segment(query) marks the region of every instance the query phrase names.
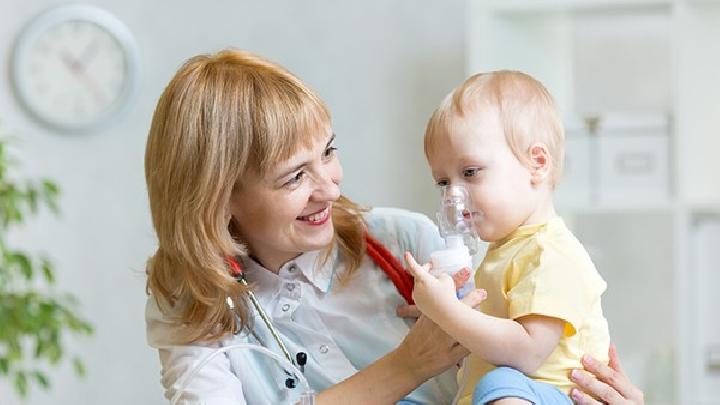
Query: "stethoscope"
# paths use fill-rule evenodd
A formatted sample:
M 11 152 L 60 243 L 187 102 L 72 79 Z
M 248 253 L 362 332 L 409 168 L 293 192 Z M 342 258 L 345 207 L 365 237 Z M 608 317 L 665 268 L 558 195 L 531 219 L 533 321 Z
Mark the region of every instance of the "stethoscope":
M 230 267 L 231 273 L 235 280 L 245 287 L 249 298 L 254 308 L 271 334 L 273 338 L 280 348 L 286 360 L 291 364 L 298 366 L 301 372 L 304 372 L 304 367 L 307 362 L 307 354 L 302 351 L 298 352 L 294 360 L 292 358 L 289 351 L 275 328 L 254 294 L 250 288 L 240 265 L 240 256 L 233 258 L 228 258 L 227 261 Z M 284 371 L 287 377 L 285 381 L 286 388 L 291 389 L 297 387 L 297 376 L 285 369 Z
M 408 304 L 414 304 L 412 298 L 413 278 L 400 262 L 382 243 L 365 233 L 366 252 L 378 267 L 382 269 L 393 283 L 400 294 Z M 304 367 L 307 363 L 307 353 L 300 351 L 296 355 L 294 360 L 279 334 L 254 294 L 251 290 L 240 265 L 242 259 L 238 257 L 229 257 L 225 260 L 229 266 L 231 274 L 236 281 L 245 287 L 249 298 L 255 310 L 278 345 L 287 361 L 304 373 Z M 298 377 L 288 370 L 284 370 L 286 375 L 285 386 L 289 389 L 296 388 Z

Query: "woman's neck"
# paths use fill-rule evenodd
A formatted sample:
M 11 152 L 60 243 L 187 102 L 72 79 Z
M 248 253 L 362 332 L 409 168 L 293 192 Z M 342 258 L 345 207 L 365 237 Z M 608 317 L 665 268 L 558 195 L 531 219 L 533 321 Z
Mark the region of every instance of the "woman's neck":
M 249 255 L 264 268 L 278 275 L 280 269 L 287 263 L 301 255 L 303 253 L 284 253 L 264 254 L 257 252 L 253 252 Z

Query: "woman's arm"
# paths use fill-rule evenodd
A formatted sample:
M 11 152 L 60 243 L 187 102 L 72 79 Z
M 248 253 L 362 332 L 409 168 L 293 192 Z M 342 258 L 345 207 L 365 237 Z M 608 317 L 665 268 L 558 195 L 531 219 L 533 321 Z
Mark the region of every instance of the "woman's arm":
M 395 404 L 424 382 L 455 365 L 468 354 L 468 351 L 426 317 L 421 316 L 409 332 L 399 347 L 344 381 L 318 394 L 316 401 L 317 405 L 344 403 L 342 404 Z M 465 297 L 462 302 L 471 307 L 476 307 L 485 297 L 484 291 L 476 290 Z
M 587 355 L 583 357 L 583 366 L 586 371 L 578 370 L 573 370 L 570 377 L 581 389 L 572 389 L 571 396 L 577 404 L 587 405 L 606 403 L 610 405 L 644 405 L 644 393 L 632 383 L 622 368 L 615 345 L 611 344 L 609 350 L 609 364 L 606 365 Z

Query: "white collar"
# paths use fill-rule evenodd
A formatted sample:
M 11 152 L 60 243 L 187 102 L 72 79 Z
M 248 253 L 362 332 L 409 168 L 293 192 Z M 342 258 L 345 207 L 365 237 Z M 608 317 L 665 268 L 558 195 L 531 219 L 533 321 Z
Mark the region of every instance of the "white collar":
M 281 278 L 286 278 L 291 275 L 293 266 L 299 269 L 308 282 L 325 294 L 331 286 L 334 273 L 334 269 L 338 258 L 338 251 L 335 245 L 332 251 L 325 261 L 325 250 L 319 250 L 306 252 L 284 264 L 279 270 L 277 274 L 265 268 L 255 260 L 246 256 L 242 257 L 243 266 L 243 270 L 249 283 L 253 284 L 258 292 L 269 289 L 273 291 L 277 289 Z

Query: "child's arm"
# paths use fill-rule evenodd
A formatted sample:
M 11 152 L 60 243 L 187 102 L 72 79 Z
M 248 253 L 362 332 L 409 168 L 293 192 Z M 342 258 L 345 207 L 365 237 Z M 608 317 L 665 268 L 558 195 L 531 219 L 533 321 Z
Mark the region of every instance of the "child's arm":
M 451 278 L 444 274 L 437 278 L 429 274 L 429 265 L 419 266 L 410 253 L 406 253 L 406 259 L 415 278 L 415 286 L 413 292 L 413 298 L 418 308 L 461 344 L 473 353 L 493 364 L 511 366 L 526 374 L 531 373 L 538 369 L 557 346 L 563 331 L 565 320 L 550 317 L 531 315 L 514 320 L 492 317 L 465 305 L 456 298 L 454 284 Z

